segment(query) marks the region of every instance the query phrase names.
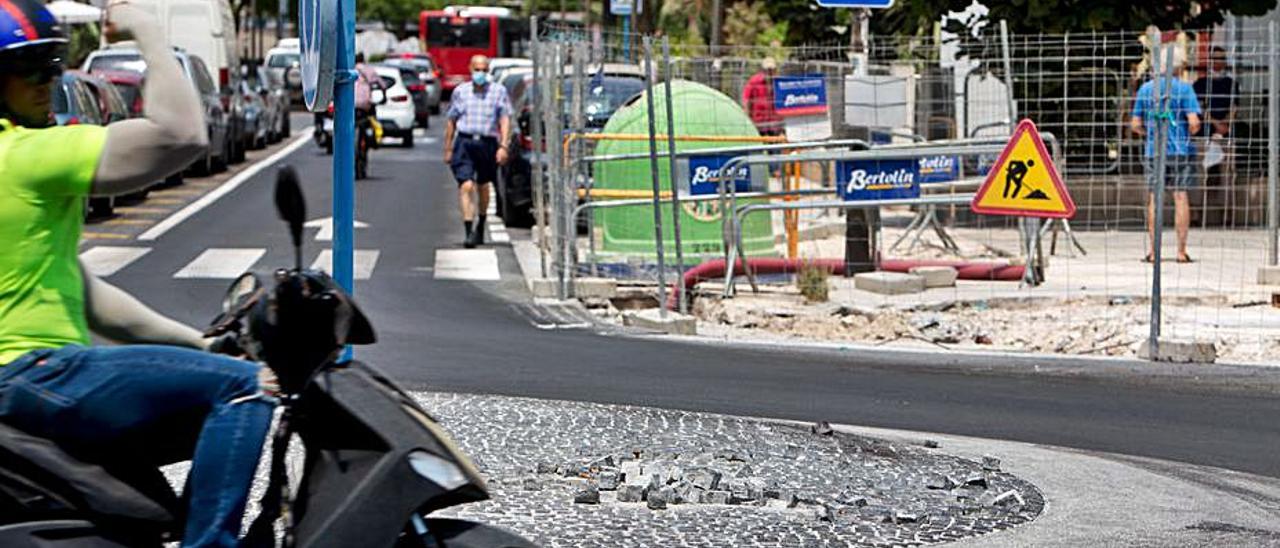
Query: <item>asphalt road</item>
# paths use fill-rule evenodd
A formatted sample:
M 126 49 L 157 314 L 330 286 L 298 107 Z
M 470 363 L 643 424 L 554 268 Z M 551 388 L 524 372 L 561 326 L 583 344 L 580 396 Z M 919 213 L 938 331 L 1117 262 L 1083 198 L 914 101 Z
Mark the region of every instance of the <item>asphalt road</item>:
M 436 250 L 460 248 L 461 229 L 453 182 L 440 162 L 438 117 L 436 127 L 412 149 L 384 148 L 373 152 L 371 179 L 359 182 L 357 219 L 371 225 L 357 231 L 357 248 L 380 252 L 371 278 L 358 282 L 357 297 L 376 326 L 381 342 L 358 350 L 358 356 L 381 367 L 414 389 L 484 393 L 629 404 L 799 420 L 814 420 L 1031 442 L 1187 462 L 1280 477 L 1280 377 L 1276 373 L 1215 367 L 1171 376 L 1149 366 L 1080 364 L 1031 358 L 993 358 L 921 353 L 913 354 L 726 347 L 653 338 L 536 329 L 514 306 L 528 301 L 510 248 L 496 245 L 502 281 L 436 280 L 433 271 Z M 115 242 L 111 245 L 151 247 L 151 251 L 109 278 L 161 311 L 201 326 L 213 316 L 229 280 L 173 277 L 206 249 L 265 249 L 252 268 L 263 273 L 293 261 L 285 228 L 277 219 L 271 202 L 274 170 L 270 168 L 152 242 Z M 330 158 L 308 143 L 285 160 L 300 169 L 313 219 L 330 216 Z M 314 242 L 315 229 L 307 230 L 305 260 L 309 264 L 330 242 Z

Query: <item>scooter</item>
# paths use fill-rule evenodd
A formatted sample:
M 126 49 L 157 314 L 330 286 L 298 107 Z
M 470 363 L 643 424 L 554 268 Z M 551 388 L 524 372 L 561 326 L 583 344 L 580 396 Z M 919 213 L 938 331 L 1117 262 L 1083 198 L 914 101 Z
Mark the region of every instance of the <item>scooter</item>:
M 277 209 L 288 225 L 297 260 L 293 269 L 279 269 L 267 280 L 247 273 L 232 284 L 223 301 L 222 310 L 206 332 L 234 350 L 268 365 L 280 380 L 282 413 L 273 435 L 269 485 L 261 499 L 262 512 L 251 526 L 242 546 L 314 547 L 535 548 L 535 544 L 502 529 L 464 520 L 429 517 L 442 508 L 488 499 L 486 487 L 476 468 L 431 415 L 374 366 L 357 361 L 339 361 L 347 344 L 371 344 L 377 340 L 369 321 L 339 284 L 325 272 L 303 269 L 301 245 L 305 206 L 295 173 L 288 166 L 280 171 L 275 193 Z M 87 548 L 158 547 L 180 539 L 182 506 L 157 468 L 121 469 L 78 460 L 48 441 L 0 424 L 0 547 L 64 547 Z M 304 450 L 301 478 L 290 479 L 286 454 L 295 436 L 301 440 Z
M 313 140 L 319 147 L 325 150 L 326 154 L 332 154 L 334 137 L 333 132 L 334 116 L 333 105 L 330 104 L 327 111 L 323 113 L 316 113 L 314 121 Z

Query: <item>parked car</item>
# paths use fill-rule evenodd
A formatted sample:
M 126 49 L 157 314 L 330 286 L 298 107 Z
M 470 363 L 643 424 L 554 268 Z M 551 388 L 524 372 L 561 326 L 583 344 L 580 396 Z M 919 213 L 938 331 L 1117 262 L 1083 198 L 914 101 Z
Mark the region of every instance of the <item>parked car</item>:
M 230 163 L 244 161 L 244 144 L 252 140 L 245 135 L 243 106 L 239 89 L 240 48 L 237 42 L 237 33 L 230 0 L 130 0 L 133 4 L 156 15 L 164 32 L 167 43 L 201 59 L 206 66 L 228 117 L 229 131 L 233 137 L 229 158 Z
M 125 70 L 96 70 L 91 74 L 111 84 L 116 90 L 127 109 L 129 118 L 141 117 L 144 113 L 143 93 L 144 77 L 142 73 Z M 182 184 L 183 180 L 183 173 L 179 172 L 166 177 L 164 184 L 172 186 Z
M 133 116 L 120 93 L 112 84 L 97 76 L 80 71 L 67 71 L 80 80 L 94 96 L 102 122 L 105 125 L 127 119 Z
M 425 85 L 421 81 L 416 70 L 412 67 L 383 63 L 383 65 L 399 70 L 403 83 L 410 94 L 414 105 L 415 115 L 415 127 L 430 128 L 430 112 Z
M 284 87 L 289 98 L 290 104 L 299 104 L 303 102 L 301 82 L 299 73 L 301 56 L 299 39 L 295 38 L 286 38 L 281 40 L 271 49 L 266 54 L 264 64 L 272 80 L 280 82 Z M 290 71 L 294 72 L 295 78 L 290 78 Z
M 516 68 L 532 68 L 533 64 L 531 59 L 523 58 L 508 58 L 501 57 L 491 59 L 489 67 L 490 73 L 494 80 L 498 80 L 503 77 L 504 73 L 508 70 Z
M 231 157 L 236 135 L 231 132 L 229 115 L 224 107 L 223 96 L 219 93 L 205 64 L 199 57 L 176 48 L 175 55 L 186 77 L 196 90 L 204 108 L 204 120 L 208 132 L 209 146 L 205 156 L 193 164 L 192 171 L 198 174 L 206 174 L 223 170 Z M 138 50 L 130 47 L 112 47 L 91 52 L 82 67 L 90 73 L 101 71 L 128 71 L 145 74 L 146 64 Z
M 104 118 L 100 108 L 98 99 L 91 87 L 87 84 L 83 73 L 69 71 L 63 73 L 52 89 L 52 105 L 55 122 L 59 125 L 103 125 Z M 114 209 L 115 197 L 94 197 L 86 201 L 85 217 L 112 215 Z
M 269 139 L 270 126 L 274 121 L 264 98 L 247 79 L 242 79 L 239 83 L 244 106 L 245 129 L 244 134 L 249 139 L 246 148 L 254 150 L 265 148 Z
M 441 110 L 443 87 L 441 80 L 441 72 L 435 62 L 430 55 L 422 53 L 403 53 L 396 57 L 385 60 L 384 64 L 396 66 L 410 66 L 417 71 L 419 79 L 425 87 L 430 114 L 439 114 Z
M 130 71 L 104 70 L 96 70 L 93 74 L 112 84 L 120 95 L 129 110 L 129 117 L 138 117 L 143 115 L 143 89 L 144 79 L 142 73 Z
M 289 119 L 290 107 L 290 98 L 282 80 L 275 79 L 264 65 L 248 67 L 245 79 L 252 91 L 263 98 L 268 116 L 268 130 L 267 139 L 268 143 L 274 143 L 289 136 L 291 132 L 291 124 Z
M 400 68 L 385 66 L 374 66 L 373 68 L 382 80 L 385 91 L 386 102 L 377 106 L 377 120 L 382 125 L 384 136 L 399 137 L 404 147 L 414 147 L 414 140 L 413 133 L 416 116 L 415 107 L 411 95 L 403 80 Z
M 511 93 L 514 117 L 509 145 L 510 157 L 508 163 L 500 167 L 496 187 L 498 212 L 508 226 L 527 227 L 533 223 L 531 177 L 533 164 L 536 160 L 531 137 L 533 120 L 532 115 L 534 101 L 538 101 L 538 93 L 530 76 L 516 83 Z M 617 75 L 602 71 L 587 81 L 586 96 L 584 102 L 586 128 L 590 131 L 599 131 L 616 111 L 645 90 L 644 78 L 625 72 Z M 566 100 L 561 102 L 564 116 L 568 116 L 573 92 L 572 81 L 565 81 L 562 93 Z

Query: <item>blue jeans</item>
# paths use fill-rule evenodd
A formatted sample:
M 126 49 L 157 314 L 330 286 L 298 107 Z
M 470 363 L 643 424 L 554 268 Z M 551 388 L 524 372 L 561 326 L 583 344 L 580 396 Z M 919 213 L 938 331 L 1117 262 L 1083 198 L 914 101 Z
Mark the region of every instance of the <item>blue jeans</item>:
M 62 348 L 33 351 L 0 368 L 0 422 L 51 440 L 69 452 L 87 460 L 156 466 L 193 459 L 185 493 L 190 500 L 182 546 L 236 546 L 245 505 L 266 434 L 271 424 L 274 400 L 260 393 L 257 377 L 258 364 L 178 347 L 144 345 L 103 347 L 68 346 Z

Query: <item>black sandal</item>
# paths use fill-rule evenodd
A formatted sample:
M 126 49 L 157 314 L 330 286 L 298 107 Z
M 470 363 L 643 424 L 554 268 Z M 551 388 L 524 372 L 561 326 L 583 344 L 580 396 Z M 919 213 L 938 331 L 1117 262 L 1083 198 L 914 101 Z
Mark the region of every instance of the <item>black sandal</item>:
M 1185 255 L 1177 259 L 1177 263 L 1182 264 L 1190 264 L 1196 262 L 1189 255 Z
M 1145 263 L 1149 264 L 1154 262 L 1154 258 L 1152 254 L 1147 254 L 1142 260 L 1143 263 Z

